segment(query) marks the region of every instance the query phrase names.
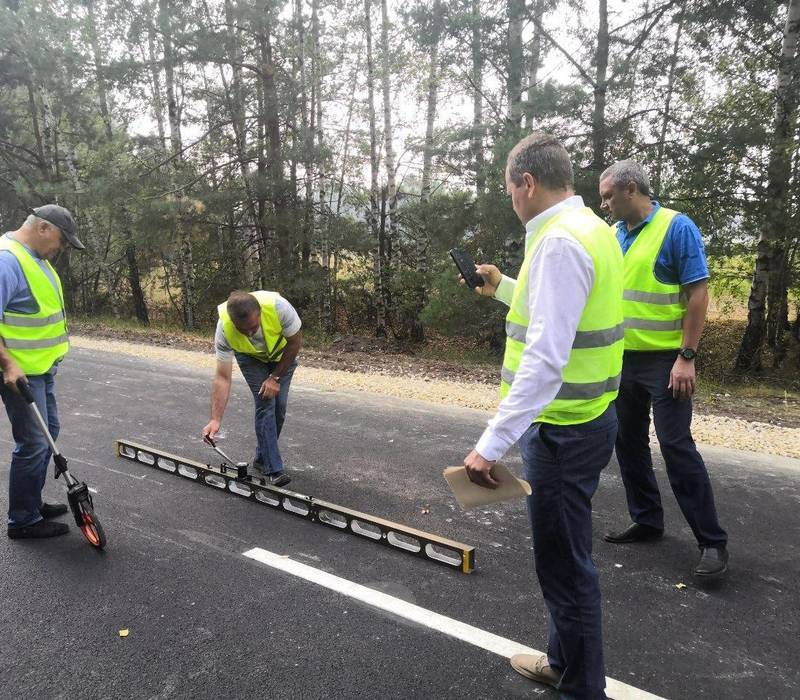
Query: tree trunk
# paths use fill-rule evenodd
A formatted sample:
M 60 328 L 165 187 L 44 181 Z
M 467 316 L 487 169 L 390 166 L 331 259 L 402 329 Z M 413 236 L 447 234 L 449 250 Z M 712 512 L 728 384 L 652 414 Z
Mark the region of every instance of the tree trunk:
M 42 110 L 43 138 L 43 145 L 45 160 L 49 174 L 48 181 L 53 182 L 57 180 L 59 176 L 58 172 L 57 155 L 57 136 L 55 128 L 52 110 L 49 98 L 43 86 L 40 85 L 39 92 Z
M 423 154 L 423 166 L 421 184 L 421 202 L 424 206 L 429 200 L 431 189 L 434 142 L 434 130 L 440 74 L 439 61 L 439 48 L 442 19 L 442 7 L 441 0 L 435 0 L 432 12 L 433 27 L 431 37 L 427 86 L 426 130 Z M 424 341 L 424 328 L 419 319 L 427 301 L 428 257 L 429 239 L 426 226 L 417 231 L 416 248 L 416 266 L 418 278 L 413 314 L 409 324 L 411 338 L 415 341 Z
M 594 82 L 594 101 L 592 123 L 592 139 L 593 155 L 591 168 L 597 176 L 606 168 L 606 159 L 607 133 L 605 118 L 607 85 L 607 74 L 609 55 L 609 39 L 607 9 L 607 0 L 599 0 L 599 22 L 597 38 L 597 46 L 595 60 L 596 70 Z
M 309 105 L 307 72 L 306 63 L 306 39 L 302 0 L 295 0 L 294 8 L 297 37 L 297 67 L 299 75 L 299 94 L 301 118 L 301 138 L 303 159 L 305 194 L 303 205 L 303 214 L 300 245 L 301 251 L 300 257 L 301 269 L 307 272 L 311 255 L 311 244 L 314 210 L 313 204 L 314 196 L 314 172 L 315 168 L 314 153 L 314 136 L 315 124 L 314 101 L 314 84 L 311 89 L 311 101 Z
M 157 58 L 158 54 L 155 37 L 155 32 L 151 23 L 149 23 L 147 32 L 148 36 L 148 56 L 149 60 L 151 85 L 153 100 L 153 111 L 157 125 L 160 148 L 166 152 L 166 133 L 164 121 L 164 110 L 162 90 L 159 67 L 160 63 Z M 148 9 L 153 12 L 148 3 Z
M 352 118 L 356 99 L 356 91 L 358 84 L 357 78 L 361 71 L 361 47 L 357 59 L 351 78 L 351 92 L 349 101 L 342 156 L 342 163 L 339 177 L 336 210 L 336 216 L 340 216 L 343 196 L 344 181 L 348 164 L 351 135 Z
M 480 0 L 472 0 L 471 15 L 471 27 L 472 39 L 471 43 L 472 61 L 473 127 L 471 137 L 471 149 L 475 172 L 476 196 L 480 196 L 485 192 L 486 184 L 484 167 L 483 138 L 484 134 L 483 119 L 483 94 L 482 89 L 483 59 L 481 21 Z
M 661 199 L 662 176 L 665 147 L 671 113 L 671 103 L 674 91 L 675 78 L 685 13 L 683 5 L 679 11 L 675 40 L 669 66 L 667 86 L 667 91 L 657 150 L 656 164 L 653 175 L 652 182 L 653 198 Z
M 47 180 L 48 176 L 48 170 L 43 145 L 43 141 L 40 129 L 38 113 L 38 109 L 36 105 L 34 89 L 30 79 L 25 79 L 28 96 L 28 102 L 33 131 L 35 139 L 40 170 L 44 179 Z
M 103 58 L 97 34 L 97 21 L 96 21 L 94 0 L 85 0 L 85 5 L 87 9 L 89 39 L 92 50 L 95 74 L 98 106 L 103 123 L 106 138 L 109 143 L 113 140 L 113 135 L 110 115 L 108 106 L 106 82 L 103 73 Z
M 117 215 L 111 214 L 111 227 L 119 225 L 124 243 L 125 257 L 128 279 L 134 311 L 137 319 L 144 325 L 149 325 L 149 316 L 141 282 L 137 258 L 136 246 L 130 224 L 130 216 L 126 206 L 121 204 Z M 107 87 L 103 71 L 104 61 L 97 33 L 97 23 L 95 13 L 94 0 L 86 0 L 89 35 L 95 68 L 98 104 L 105 131 L 106 138 L 109 144 L 113 141 L 113 132 L 107 98 Z M 119 168 L 116 163 L 111 165 L 115 175 L 120 176 Z
M 259 50 L 261 81 L 263 92 L 262 114 L 268 151 L 268 163 L 267 168 L 270 197 L 270 212 L 275 222 L 275 236 L 280 266 L 278 270 L 283 278 L 290 273 L 291 265 L 291 252 L 293 244 L 289 228 L 282 222 L 286 192 L 283 174 L 283 164 L 280 135 L 279 108 L 271 39 L 268 26 L 264 19 L 271 18 L 271 9 L 267 3 L 263 3 L 262 10 L 259 15 L 257 40 Z M 266 250 L 266 240 L 264 246 Z
M 395 157 L 393 141 L 392 108 L 390 87 L 389 42 L 389 24 L 387 0 L 381 0 L 382 76 L 382 81 L 384 124 L 385 165 L 387 178 L 388 223 L 385 228 L 386 248 L 384 275 L 384 290 L 386 301 L 387 316 L 390 320 L 394 317 L 393 302 L 391 291 L 393 271 L 393 263 L 391 259 L 391 250 L 397 236 L 398 226 L 398 219 Z
M 246 208 L 250 215 L 252 227 L 258 240 L 263 240 L 265 236 L 264 222 L 259 209 L 250 176 L 245 113 L 246 109 L 243 94 L 241 70 L 242 55 L 241 30 L 233 27 L 235 20 L 235 9 L 231 0 L 225 0 L 225 16 L 228 27 L 226 33 L 226 51 L 232 74 L 230 85 L 222 65 L 219 66 L 219 72 L 229 113 L 231 117 L 231 125 L 233 130 L 235 150 L 246 198 Z M 212 20 L 209 9 L 204 0 L 204 7 L 210 24 Z
M 334 222 L 339 220 L 343 198 L 344 182 L 349 160 L 349 152 L 351 137 L 352 118 L 355 106 L 358 83 L 357 78 L 361 71 L 362 47 L 359 47 L 358 57 L 351 76 L 351 92 L 349 101 L 342 154 L 342 161 L 337 185 L 336 204 L 335 212 L 328 212 L 328 237 L 329 243 Z M 337 298 L 339 258 L 339 246 L 335 244 L 328 250 L 334 262 L 329 274 L 331 306 L 330 315 L 330 331 L 334 331 L 337 323 Z M 331 208 L 333 208 L 333 191 L 331 191 Z M 330 187 L 333 190 L 333 182 Z
M 247 138 L 245 114 L 245 104 L 243 92 L 242 67 L 243 54 L 241 38 L 242 30 L 235 26 L 238 21 L 236 11 L 233 0 L 225 0 L 225 18 L 227 26 L 225 37 L 226 48 L 231 68 L 231 79 L 232 101 L 234 108 L 231 115 L 233 121 L 232 125 L 237 143 L 238 150 L 242 153 L 246 153 L 247 145 Z
M 365 27 L 367 58 L 367 81 L 370 142 L 370 165 L 371 169 L 370 190 L 370 203 L 367 215 L 369 230 L 374 240 L 373 255 L 373 275 L 374 297 L 376 311 L 375 334 L 379 337 L 386 337 L 386 313 L 384 287 L 383 253 L 377 220 L 378 216 L 378 171 L 379 165 L 377 144 L 374 79 L 375 72 L 372 39 L 371 10 L 372 0 L 364 0 L 365 18 Z
M 179 248 L 178 263 L 182 295 L 183 323 L 188 330 L 195 329 L 195 287 L 191 227 L 186 225 L 183 219 L 184 206 L 183 201 L 185 194 L 182 188 L 178 184 L 182 178 L 183 151 L 181 131 L 181 111 L 177 99 L 177 88 L 175 76 L 175 57 L 172 42 L 171 14 L 172 8 L 169 0 L 159 0 L 159 27 L 162 35 L 169 130 L 169 136 L 176 201 L 175 230 Z
M 516 133 L 520 131 L 522 117 L 522 80 L 523 62 L 522 39 L 523 18 L 525 10 L 525 0 L 508 0 L 506 5 L 508 24 L 507 36 L 508 50 L 507 77 L 508 109 L 508 122 Z
M 259 222 L 264 222 L 267 215 L 267 202 L 265 190 L 263 184 L 267 179 L 266 134 L 263 82 L 259 79 L 256 83 L 257 107 L 257 169 L 259 182 L 257 204 L 257 214 Z M 253 274 L 254 282 L 251 287 L 259 289 L 266 289 L 268 276 L 266 264 L 266 249 L 273 233 L 271 225 L 259 228 L 251 241 L 252 246 L 256 254 L 257 266 L 257 273 Z
M 538 88 L 538 73 L 541 62 L 541 48 L 542 46 L 540 26 L 544 15 L 545 5 L 545 0 L 534 0 L 532 9 L 534 26 L 533 29 L 534 34 L 531 43 L 531 52 L 529 57 L 527 103 L 525 111 L 527 119 L 527 127 L 528 131 L 534 130 L 536 109 L 535 104 L 536 92 Z
M 312 36 L 313 54 L 312 66 L 314 93 L 316 100 L 316 140 L 318 164 L 318 207 L 314 217 L 315 227 L 315 240 L 319 246 L 320 261 L 322 273 L 321 308 L 321 324 L 324 329 L 330 330 L 332 325 L 330 268 L 330 249 L 328 235 L 329 228 L 327 224 L 329 209 L 326 199 L 326 189 L 325 166 L 322 160 L 324 151 L 322 77 L 322 53 L 320 39 L 319 0 L 312 0 Z
M 764 205 L 765 216 L 758 240 L 756 262 L 748 305 L 748 322 L 736 361 L 736 369 L 743 372 L 760 371 L 762 364 L 761 356 L 764 338 L 770 325 L 776 328 L 776 335 L 783 335 L 784 329 L 778 328 L 786 283 L 785 263 L 788 187 L 791 174 L 791 154 L 794 148 L 793 138 L 798 87 L 797 53 L 800 30 L 800 0 L 789 0 L 788 13 L 784 30 L 775 97 L 775 110 L 773 132 L 767 176 L 767 196 Z

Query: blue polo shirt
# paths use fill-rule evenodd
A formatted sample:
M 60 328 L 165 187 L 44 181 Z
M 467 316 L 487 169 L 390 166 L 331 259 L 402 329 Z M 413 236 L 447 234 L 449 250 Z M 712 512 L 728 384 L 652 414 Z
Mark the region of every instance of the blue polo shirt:
M 9 311 L 17 313 L 36 313 L 40 309 L 32 294 L 19 262 L 12 252 L 5 250 L 0 250 L 0 314 L 5 311 Z M 21 244 L 29 252 L 56 289 L 59 289 L 48 267 L 42 259 L 29 247 Z M 7 237 L 13 239 L 12 233 L 5 233 Z
M 710 277 L 701 234 L 695 223 L 686 214 L 678 213 L 672 220 L 657 258 L 654 269 L 655 277 L 663 284 L 687 285 Z M 646 219 L 629 232 L 624 221 L 618 221 L 616 234 L 624 256 L 644 226 L 650 222 L 661 206 L 657 201 L 653 201 L 653 209 Z

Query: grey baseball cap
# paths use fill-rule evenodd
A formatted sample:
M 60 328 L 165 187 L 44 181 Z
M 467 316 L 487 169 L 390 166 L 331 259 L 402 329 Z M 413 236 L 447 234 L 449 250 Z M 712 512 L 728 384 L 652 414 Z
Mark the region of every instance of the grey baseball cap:
M 79 250 L 85 250 L 85 246 L 80 240 L 77 235 L 77 226 L 71 213 L 66 208 L 53 204 L 47 204 L 31 210 L 33 214 L 37 217 L 47 221 L 60 229 L 71 246 Z

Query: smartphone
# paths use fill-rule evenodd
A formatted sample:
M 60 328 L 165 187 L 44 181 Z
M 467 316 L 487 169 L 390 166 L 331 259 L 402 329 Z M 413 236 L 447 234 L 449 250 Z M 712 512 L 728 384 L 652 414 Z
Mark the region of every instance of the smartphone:
M 465 250 L 458 248 L 454 248 L 449 251 L 451 256 L 459 271 L 468 286 L 472 288 L 484 286 L 485 282 L 483 278 L 475 270 L 475 264 L 472 258 Z

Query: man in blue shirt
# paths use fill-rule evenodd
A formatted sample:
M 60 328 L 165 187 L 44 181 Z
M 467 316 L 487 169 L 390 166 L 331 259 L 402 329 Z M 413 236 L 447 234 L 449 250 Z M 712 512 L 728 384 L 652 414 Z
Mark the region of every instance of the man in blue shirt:
M 623 308 L 625 316 L 625 349 L 620 388 L 616 404 L 619 421 L 616 452 L 625 488 L 632 524 L 620 531 L 607 533 L 603 538 L 610 543 L 628 543 L 659 539 L 664 532 L 664 516 L 649 446 L 650 408 L 670 484 L 683 513 L 696 538 L 702 554 L 693 574 L 704 579 L 719 576 L 727 570 L 727 535 L 719 525 L 708 472 L 691 435 L 692 399 L 696 379 L 694 362 L 708 307 L 708 270 L 700 231 L 688 216 L 662 207 L 651 199 L 648 177 L 641 165 L 628 159 L 612 165 L 600 177 L 601 209 L 617 221 L 616 234 L 624 254 L 625 285 Z
M 33 418 L 28 403 L 18 394 L 16 382 L 24 377 L 53 438 L 57 437 L 59 429 L 54 380 L 58 363 L 68 348 L 62 295 L 57 274 L 48 261 L 58 256 L 68 245 L 78 249 L 85 249 L 77 236 L 75 223 L 69 211 L 57 205 L 45 205 L 33 211 L 21 227 L 0 237 L 0 372 L 0 394 L 10 421 L 15 442 L 9 473 L 8 537 L 14 539 L 51 537 L 68 533 L 68 525 L 50 520 L 67 512 L 66 504 L 46 504 L 41 499 L 51 453 L 48 443 Z

